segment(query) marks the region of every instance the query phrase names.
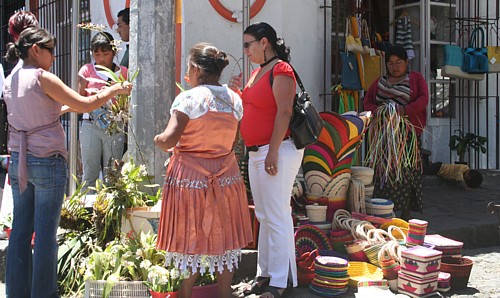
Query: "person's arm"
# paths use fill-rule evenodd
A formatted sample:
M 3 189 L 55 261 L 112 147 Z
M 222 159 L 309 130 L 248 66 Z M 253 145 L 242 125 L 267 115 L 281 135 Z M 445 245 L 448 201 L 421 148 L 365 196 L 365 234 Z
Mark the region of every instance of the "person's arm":
M 375 80 L 369 88 L 363 100 L 363 109 L 366 111 L 371 111 L 373 116 L 376 111 L 378 107 L 376 103 L 376 98 L 378 82 L 379 82 L 380 78 Z
M 56 101 L 73 109 L 81 113 L 85 112 L 89 112 L 97 108 L 114 96 L 118 94 L 129 94 L 132 88 L 132 84 L 128 82 L 113 85 L 101 90 L 98 94 L 90 96 L 82 96 L 63 83 L 56 75 L 46 71 L 41 71 L 39 78 L 43 92 Z
M 415 100 L 404 106 L 406 115 L 413 115 L 421 112 L 426 110 L 429 99 L 428 87 L 426 82 L 422 75 L 416 72 L 412 72 L 410 75 L 410 85 L 411 91 L 416 93 L 415 97 L 417 98 Z M 413 83 L 412 80 L 416 80 Z
M 189 121 L 189 117 L 185 114 L 176 110 L 175 109 L 165 130 L 160 134 L 159 134 L 154 137 L 154 141 L 155 145 L 161 149 L 161 150 L 166 151 L 175 146 L 179 140 L 187 125 Z
M 86 96 L 87 94 L 86 89 L 88 85 L 88 81 L 84 78 L 80 76 L 78 76 L 78 93 L 83 96 Z M 78 111 L 72 108 L 67 105 L 63 105 L 60 112 L 60 115 L 62 115 L 69 112 L 74 112 L 78 113 Z
M 293 110 L 293 105 L 295 94 L 295 83 L 292 77 L 284 75 L 275 75 L 272 88 L 277 107 L 277 111 L 275 119 L 273 131 L 269 146 L 269 150 L 265 162 L 265 167 L 272 167 L 272 170 L 265 169 L 269 174 L 274 175 L 278 172 L 278 150 L 284 138 L 289 125 Z

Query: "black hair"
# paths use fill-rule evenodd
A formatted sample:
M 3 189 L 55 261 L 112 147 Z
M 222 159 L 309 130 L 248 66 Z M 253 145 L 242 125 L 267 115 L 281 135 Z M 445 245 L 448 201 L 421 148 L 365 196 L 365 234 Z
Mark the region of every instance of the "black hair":
M 224 68 L 229 64 L 229 60 L 225 52 L 218 49 L 214 46 L 210 44 L 206 43 L 198 43 L 191 48 L 189 54 L 188 59 L 188 63 L 202 70 L 202 74 L 200 75 L 199 79 L 201 83 L 206 83 L 212 81 L 218 81 Z
M 56 39 L 51 33 L 46 30 L 42 28 L 34 27 L 28 27 L 27 29 L 23 30 L 18 39 L 15 43 L 11 42 L 12 43 L 7 44 L 7 52 L 5 56 L 6 61 L 10 63 L 17 63 L 18 60 L 27 58 L 29 49 L 35 44 L 48 47 L 56 47 Z
M 12 15 L 9 20 L 8 31 L 12 37 L 13 41 L 17 41 L 21 32 L 25 29 L 29 27 L 38 27 L 38 21 L 35 15 L 28 11 L 19 11 Z
M 112 45 L 112 41 L 114 40 L 113 36 L 110 33 L 106 32 L 97 32 L 99 33 L 95 34 L 91 41 L 91 51 L 94 52 L 99 50 L 104 51 L 111 51 L 116 52 L 116 48 Z
M 463 175 L 465 176 L 464 178 L 467 185 L 471 188 L 477 188 L 482 185 L 483 180 L 483 176 L 480 171 L 476 170 L 469 170 L 468 175 Z
M 278 57 L 280 59 L 286 62 L 290 62 L 290 49 L 286 46 L 284 41 L 282 38 L 278 38 L 276 32 L 272 26 L 264 22 L 258 22 L 260 23 L 255 23 L 249 26 L 245 29 L 244 34 L 252 35 L 256 40 L 260 40 L 265 37 L 269 42 L 272 46 Z
M 129 25 L 130 17 L 130 9 L 128 8 L 126 8 L 118 12 L 117 17 L 122 17 L 123 22 L 127 25 Z
M 391 56 L 396 56 L 401 59 L 406 61 L 407 59 L 408 61 L 408 56 L 406 51 L 403 46 L 399 45 L 395 45 L 393 46 L 392 46 L 386 51 L 385 56 L 385 62 L 387 63 L 389 60 Z

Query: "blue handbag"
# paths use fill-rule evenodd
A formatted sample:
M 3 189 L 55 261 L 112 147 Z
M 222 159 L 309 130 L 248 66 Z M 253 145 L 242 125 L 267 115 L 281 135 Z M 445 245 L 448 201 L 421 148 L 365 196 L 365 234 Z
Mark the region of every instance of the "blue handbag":
M 485 35 L 483 27 L 476 27 L 472 32 L 470 38 L 468 47 L 464 49 L 464 52 L 462 69 L 464 72 L 480 74 L 488 72 L 488 56 L 487 49 L 485 46 Z M 478 41 L 478 34 L 481 34 L 481 39 L 480 44 Z
M 341 83 L 342 89 L 349 90 L 361 90 L 362 88 L 358 67 L 358 63 L 356 58 L 356 54 L 352 53 L 344 52 L 340 52 L 340 56 L 342 65 L 341 74 Z

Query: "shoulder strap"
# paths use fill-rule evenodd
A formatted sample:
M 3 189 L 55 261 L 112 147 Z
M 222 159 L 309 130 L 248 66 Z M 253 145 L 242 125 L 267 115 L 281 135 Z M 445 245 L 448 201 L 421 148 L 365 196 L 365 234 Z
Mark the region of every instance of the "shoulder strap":
M 288 63 L 294 72 L 294 74 L 297 84 L 298 84 L 301 91 L 305 92 L 305 89 L 298 74 L 290 63 Z M 281 62 L 277 62 L 273 67 L 270 72 L 270 83 L 271 87 L 273 86 L 274 76 L 273 78 L 274 67 Z

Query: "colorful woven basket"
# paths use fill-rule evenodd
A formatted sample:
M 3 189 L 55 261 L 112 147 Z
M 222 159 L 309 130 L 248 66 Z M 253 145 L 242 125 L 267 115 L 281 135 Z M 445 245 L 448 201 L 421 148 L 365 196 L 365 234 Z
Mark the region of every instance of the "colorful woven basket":
M 297 256 L 301 256 L 306 252 L 312 251 L 316 249 L 327 250 L 332 250 L 333 248 L 327 235 L 322 230 L 315 226 L 311 225 L 303 225 L 298 228 L 295 234 L 295 247 Z
M 473 265 L 473 261 L 467 258 L 463 257 L 458 257 L 446 256 L 442 258 L 440 271 L 450 273 L 451 277 L 451 288 L 454 290 L 466 289 L 470 275 Z
M 383 274 L 381 269 L 369 263 L 365 262 L 349 261 L 348 271 L 349 279 L 348 285 L 353 288 L 357 288 L 358 283 L 364 281 L 379 281 L 383 279 Z

